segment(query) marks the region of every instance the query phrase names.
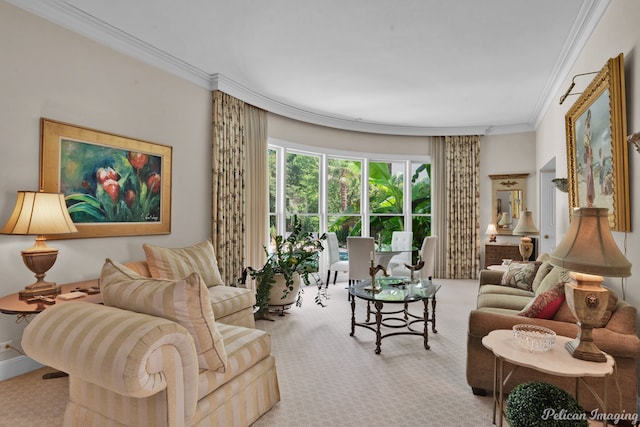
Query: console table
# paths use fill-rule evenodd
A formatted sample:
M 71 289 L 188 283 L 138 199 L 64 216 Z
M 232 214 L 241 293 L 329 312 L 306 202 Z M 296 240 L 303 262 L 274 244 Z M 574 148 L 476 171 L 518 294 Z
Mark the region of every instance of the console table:
M 41 301 L 29 302 L 25 299 L 20 299 L 18 292 L 0 298 L 0 313 L 14 315 L 18 315 L 20 319 L 41 312 L 51 305 Z M 75 290 L 81 289 L 85 289 L 99 286 L 97 278 L 92 280 L 77 282 L 60 285 L 61 290 L 61 294 L 69 293 Z M 82 301 L 100 304 L 102 303 L 102 296 L 99 292 L 79 298 L 65 301 L 53 295 L 51 296 L 56 298 L 54 304 L 66 302 L 78 301 Z
M 515 261 L 523 260 L 520 254 L 518 244 L 508 244 L 490 243 L 486 243 L 485 248 L 485 261 L 484 266 L 485 270 L 489 265 L 501 265 L 503 259 L 511 259 Z
M 607 393 L 609 377 L 613 374 L 615 362 L 612 356 L 606 355 L 607 360 L 603 363 L 586 361 L 572 357 L 564 347 L 565 343 L 573 339 L 558 335 L 553 346 L 548 352 L 530 352 L 519 347 L 514 338 L 512 330 L 494 330 L 482 339 L 483 345 L 494 353 L 494 376 L 493 395 L 494 401 L 493 424 L 496 424 L 496 413 L 499 414 L 499 426 L 503 426 L 504 404 L 504 387 L 513 372 L 520 367 L 526 367 L 542 372 L 558 376 L 575 377 L 575 397 L 578 401 L 578 384 L 581 380 L 603 408 L 603 414 L 607 414 Z M 604 392 L 601 397 L 582 379 L 586 377 L 604 377 Z M 505 375 L 504 362 L 509 362 L 515 366 Z M 607 418 L 603 417 L 603 426 L 607 426 Z
M 31 302 L 25 299 L 20 299 L 18 291 L 16 293 L 0 298 L 0 313 L 8 314 L 17 316 L 17 322 L 24 320 L 28 320 L 29 316 L 40 313 L 48 307 L 54 304 L 81 301 L 98 304 L 102 304 L 102 295 L 99 293 L 89 294 L 80 298 L 65 300 L 60 299 L 56 295 L 53 303 L 49 303 L 39 300 Z M 82 290 L 99 287 L 99 283 L 97 279 L 71 283 L 60 285 L 62 295 L 77 290 Z M 43 375 L 43 379 L 57 378 L 68 375 L 65 372 L 55 371 Z

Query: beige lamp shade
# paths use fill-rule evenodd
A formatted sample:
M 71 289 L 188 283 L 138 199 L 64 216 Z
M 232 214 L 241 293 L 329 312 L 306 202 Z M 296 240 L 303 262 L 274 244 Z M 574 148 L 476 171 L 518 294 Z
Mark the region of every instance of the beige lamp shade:
M 515 235 L 537 235 L 539 232 L 534 223 L 531 211 L 522 211 L 520 219 L 517 225 L 512 232 Z
M 487 226 L 485 233 L 485 234 L 490 236 L 493 235 L 497 234 L 497 230 L 495 224 L 492 223 Z
M 487 226 L 487 227 L 485 234 L 489 236 L 489 241 L 491 242 L 495 242 L 496 240 L 496 236 L 497 232 L 495 224 L 491 223 Z
M 32 298 L 37 296 L 54 295 L 60 292 L 60 288 L 53 282 L 44 281 L 46 273 L 54 264 L 57 258 L 58 250 L 47 245 L 45 235 L 73 233 L 78 231 L 69 215 L 63 194 L 26 191 L 18 191 L 15 207 L 9 219 L 0 232 L 4 234 L 27 235 L 36 235 L 35 244 L 29 249 L 21 251 L 23 260 L 26 266 L 35 274 L 36 282 L 25 287 L 19 294 L 20 298 Z
M 512 223 L 511 218 L 509 213 L 505 211 L 506 212 L 502 212 L 500 220 L 498 221 L 498 225 L 502 228 L 506 228 Z
M 26 191 L 18 191 L 15 207 L 9 219 L 0 232 L 4 234 L 29 235 L 42 235 L 61 234 L 78 232 L 70 217 L 67 209 L 64 194 Z
M 567 233 L 554 252 L 550 254 L 549 261 L 552 265 L 582 273 L 613 277 L 626 277 L 631 275 L 631 264 L 619 249 L 613 238 L 608 221 L 608 208 L 582 207 L 573 209 L 571 222 Z

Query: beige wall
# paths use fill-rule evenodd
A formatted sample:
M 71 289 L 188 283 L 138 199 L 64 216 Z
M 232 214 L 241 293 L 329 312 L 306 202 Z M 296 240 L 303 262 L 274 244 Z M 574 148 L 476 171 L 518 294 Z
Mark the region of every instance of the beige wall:
M 628 134 L 640 131 L 640 46 L 640 28 L 637 24 L 637 18 L 640 14 L 640 2 L 633 0 L 617 0 L 611 2 L 604 16 L 581 53 L 556 98 L 560 97 L 568 87 L 574 74 L 601 70 L 609 58 L 614 57 L 621 53 L 625 55 L 626 101 L 627 107 L 627 126 Z M 640 307 L 640 264 L 636 255 L 640 252 L 640 201 L 637 185 L 640 180 L 640 154 L 630 147 L 628 151 L 630 176 L 631 222 L 631 233 L 615 232 L 613 237 L 632 263 L 632 276 L 624 281 L 626 300 L 636 307 Z M 539 169 L 555 156 L 556 159 L 556 173 L 558 177 L 567 177 L 565 125 L 564 120 L 565 114 L 576 100 L 577 96 L 570 96 L 561 106 L 557 100 L 553 102 L 537 129 L 536 136 L 536 164 Z M 565 193 L 557 192 L 556 200 L 557 210 L 557 242 L 563 237 L 568 227 L 568 199 Z M 608 278 L 605 282 L 621 296 L 623 280 Z M 590 81 L 590 77 L 578 79 L 574 92 L 581 92 Z
M 0 2 L 0 51 L 2 55 L 0 70 L 0 223 L 6 221 L 15 202 L 16 190 L 37 190 L 39 173 L 39 118 L 45 117 L 136 138 L 173 146 L 173 176 L 172 231 L 171 235 L 121 238 L 83 239 L 55 241 L 50 244 L 60 250 L 58 260 L 47 277 L 60 283 L 97 277 L 106 256 L 122 261 L 143 257 L 141 244 L 145 242 L 173 246 L 183 246 L 209 237 L 210 197 L 210 138 L 211 96 L 209 91 L 153 68 L 36 17 L 4 2 Z M 0 295 L 12 293 L 35 280 L 22 262 L 19 252 L 33 245 L 33 237 L 0 235 Z M 13 316 L 0 314 L 0 343 L 12 339 L 16 345 L 20 342 L 23 324 L 17 325 Z M 0 361 L 18 356 L 14 352 L 0 353 Z
M 344 131 L 301 122 L 274 114 L 269 114 L 269 136 L 286 142 L 303 143 L 310 146 L 319 147 L 348 152 L 366 153 L 373 152 L 382 154 L 412 156 L 431 156 L 430 137 L 380 135 L 368 133 Z

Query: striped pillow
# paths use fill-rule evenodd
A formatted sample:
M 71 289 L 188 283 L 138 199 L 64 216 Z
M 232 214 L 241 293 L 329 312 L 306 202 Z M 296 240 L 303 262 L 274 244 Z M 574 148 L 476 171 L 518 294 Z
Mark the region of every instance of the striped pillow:
M 227 358 L 221 335 L 216 325 L 208 291 L 198 274 L 192 273 L 183 279 L 179 280 L 154 279 L 141 276 L 119 263 L 107 259 L 101 271 L 100 283 L 103 300 L 105 305 L 155 316 L 171 320 L 185 327 L 194 338 L 200 368 L 224 372 Z
M 166 248 L 152 245 L 145 243 L 143 246 L 150 272 L 152 277 L 156 278 L 177 280 L 185 277 L 194 272 L 199 273 L 207 287 L 210 287 L 224 284 L 218 268 L 213 246 L 211 241 L 207 240 L 189 247 L 181 248 Z

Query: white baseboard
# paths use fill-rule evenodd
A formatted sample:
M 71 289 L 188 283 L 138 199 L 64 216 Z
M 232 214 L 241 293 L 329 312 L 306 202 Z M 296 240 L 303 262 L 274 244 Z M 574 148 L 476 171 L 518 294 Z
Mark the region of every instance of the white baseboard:
M 41 364 L 26 356 L 19 356 L 4 361 L 0 361 L 0 381 L 2 381 L 43 367 Z

